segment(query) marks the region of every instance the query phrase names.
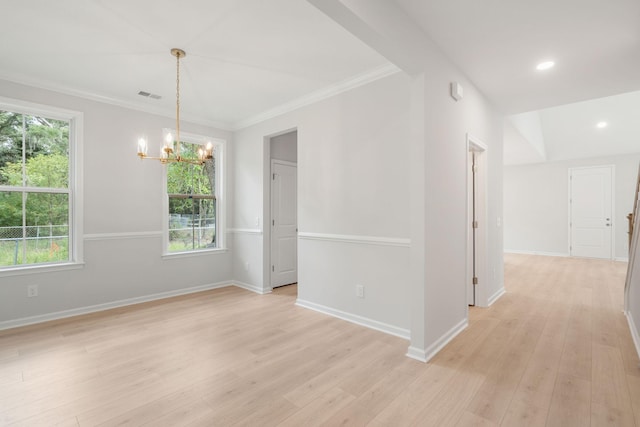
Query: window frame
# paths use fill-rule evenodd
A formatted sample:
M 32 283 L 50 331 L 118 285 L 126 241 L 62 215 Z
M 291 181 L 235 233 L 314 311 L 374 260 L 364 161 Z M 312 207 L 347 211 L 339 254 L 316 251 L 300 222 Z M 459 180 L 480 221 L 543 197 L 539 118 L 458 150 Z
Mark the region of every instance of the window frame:
M 47 188 L 37 188 L 21 186 L 0 186 L 0 191 L 11 191 L 49 193 L 61 193 L 68 194 L 69 212 L 69 256 L 68 260 L 48 263 L 24 264 L 14 266 L 0 267 L 0 277 L 23 275 L 35 273 L 44 273 L 64 270 L 84 268 L 83 227 L 83 160 L 83 112 L 72 110 L 10 98 L 0 97 L 0 110 L 26 115 L 37 116 L 69 122 L 69 173 L 68 192 Z
M 172 252 L 168 252 L 169 242 L 169 195 L 167 189 L 167 167 L 162 167 L 162 192 L 163 210 L 162 219 L 163 223 L 162 238 L 162 259 L 198 256 L 214 253 L 226 252 L 226 214 L 225 197 L 226 153 L 226 140 L 218 138 L 180 131 L 180 138 L 181 142 L 205 146 L 210 141 L 214 148 L 214 155 L 216 175 L 215 183 L 216 217 L 215 221 L 216 239 L 216 247 L 212 248 L 200 248 L 186 251 Z M 170 133 L 175 134 L 175 129 L 163 128 L 163 135 Z

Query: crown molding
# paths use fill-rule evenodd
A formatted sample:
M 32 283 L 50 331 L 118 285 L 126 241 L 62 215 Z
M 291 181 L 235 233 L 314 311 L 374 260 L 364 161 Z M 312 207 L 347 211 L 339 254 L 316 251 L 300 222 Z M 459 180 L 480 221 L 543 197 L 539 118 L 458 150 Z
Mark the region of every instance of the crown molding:
M 147 104 L 126 101 L 82 90 L 37 79 L 5 73 L 0 73 L 0 80 L 4 80 L 10 82 L 55 92 L 65 95 L 72 96 L 106 104 L 138 111 L 149 114 L 153 114 L 165 117 L 172 118 L 175 113 L 175 108 L 168 109 L 157 107 Z M 220 130 L 229 131 L 233 131 L 234 127 L 231 123 L 205 119 L 202 117 L 195 117 L 182 113 L 180 118 L 186 122 L 215 128 Z
M 389 63 L 373 69 L 311 93 L 281 105 L 272 109 L 267 110 L 254 116 L 234 123 L 232 130 L 237 131 L 267 120 L 323 100 L 383 78 L 401 71 L 396 65 Z
M 370 83 L 401 71 L 396 65 L 389 63 L 316 91 L 253 116 L 233 123 L 218 121 L 182 114 L 182 119 L 187 122 L 207 126 L 226 131 L 237 131 L 306 106 L 329 98 L 350 90 Z M 10 82 L 68 95 L 115 106 L 172 118 L 173 110 L 157 107 L 147 104 L 126 101 L 82 90 L 37 79 L 6 73 L 0 73 L 0 79 Z

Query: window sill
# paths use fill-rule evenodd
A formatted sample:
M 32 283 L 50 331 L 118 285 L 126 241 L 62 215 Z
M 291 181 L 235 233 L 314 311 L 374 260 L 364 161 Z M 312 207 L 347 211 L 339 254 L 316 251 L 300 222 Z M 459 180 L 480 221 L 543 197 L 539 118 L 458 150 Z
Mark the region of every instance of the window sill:
M 203 256 L 210 255 L 227 253 L 229 249 L 225 248 L 213 248 L 211 249 L 204 249 L 191 251 L 170 253 L 166 253 L 162 255 L 162 259 L 168 259 L 187 258 L 197 256 Z
M 0 269 L 0 278 L 5 277 L 49 273 L 61 271 L 83 269 L 84 267 L 84 262 L 71 262 L 67 263 L 35 265 L 5 268 Z

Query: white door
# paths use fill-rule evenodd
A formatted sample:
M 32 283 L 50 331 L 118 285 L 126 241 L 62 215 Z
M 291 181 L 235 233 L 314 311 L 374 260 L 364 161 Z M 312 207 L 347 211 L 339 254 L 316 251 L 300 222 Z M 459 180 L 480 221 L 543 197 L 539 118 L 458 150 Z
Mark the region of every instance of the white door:
M 597 166 L 599 167 L 577 168 L 570 169 L 570 256 L 612 259 L 613 218 L 612 182 L 613 166 Z
M 271 245 L 271 288 L 297 282 L 297 168 L 295 163 L 275 160 L 272 163 L 271 196 L 271 216 L 272 220 Z

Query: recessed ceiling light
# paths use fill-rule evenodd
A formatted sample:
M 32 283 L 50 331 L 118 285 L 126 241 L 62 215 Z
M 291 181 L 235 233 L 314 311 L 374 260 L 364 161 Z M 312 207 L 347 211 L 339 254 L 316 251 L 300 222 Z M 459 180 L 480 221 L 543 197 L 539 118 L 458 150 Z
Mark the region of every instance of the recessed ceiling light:
M 606 128 L 608 125 L 608 123 L 604 121 L 603 121 L 596 123 L 596 127 L 600 129 Z
M 554 61 L 546 61 L 539 63 L 536 67 L 536 69 L 540 71 L 547 70 L 553 67 L 554 67 L 555 63 Z

